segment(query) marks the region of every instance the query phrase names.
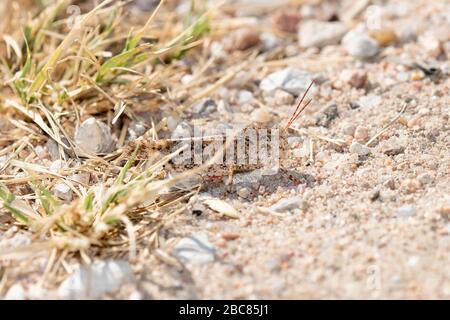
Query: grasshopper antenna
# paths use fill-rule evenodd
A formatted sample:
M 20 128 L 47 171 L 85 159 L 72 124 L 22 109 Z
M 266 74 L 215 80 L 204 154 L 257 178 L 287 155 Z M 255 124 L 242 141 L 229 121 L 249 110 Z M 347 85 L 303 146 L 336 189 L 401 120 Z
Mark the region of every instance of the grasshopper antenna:
M 306 107 L 310 104 L 312 100 L 311 99 L 302 106 L 302 104 L 307 94 L 314 83 L 314 81 L 311 81 L 311 82 L 307 89 L 303 95 L 296 108 L 293 114 L 289 120 L 285 127 L 285 131 L 286 130 L 292 125 L 292 123 L 298 119 L 300 115 Z

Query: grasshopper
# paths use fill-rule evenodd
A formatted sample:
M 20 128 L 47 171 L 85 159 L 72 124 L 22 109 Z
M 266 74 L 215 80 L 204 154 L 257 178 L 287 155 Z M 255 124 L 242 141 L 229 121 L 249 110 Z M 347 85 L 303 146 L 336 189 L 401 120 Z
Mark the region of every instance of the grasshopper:
M 168 161 L 169 171 L 180 172 L 195 168 L 206 163 L 207 168 L 201 175 L 205 177 L 228 177 L 227 186 L 231 188 L 233 173 L 247 172 L 259 169 L 266 168 L 271 165 L 283 164 L 288 157 L 288 131 L 293 122 L 297 120 L 302 112 L 311 103 L 311 99 L 302 104 L 313 83 L 311 83 L 299 101 L 293 114 L 285 126 L 278 126 L 267 128 L 256 125 L 248 126 L 232 134 L 182 138 L 178 139 L 168 139 L 152 140 L 142 137 L 130 142 L 123 148 L 120 157 L 114 162 L 119 163 L 130 156 L 137 149 L 136 160 L 147 160 L 151 158 L 158 158 L 176 153 L 179 149 L 184 149 L 180 157 L 177 156 Z

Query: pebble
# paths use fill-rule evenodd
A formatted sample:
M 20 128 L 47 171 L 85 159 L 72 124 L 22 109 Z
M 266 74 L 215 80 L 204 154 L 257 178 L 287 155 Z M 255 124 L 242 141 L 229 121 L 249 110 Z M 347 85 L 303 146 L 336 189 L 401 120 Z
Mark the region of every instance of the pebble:
M 184 121 L 180 123 L 179 123 L 175 129 L 172 133 L 171 138 L 172 139 L 188 138 L 192 137 L 193 133 L 191 126 L 186 122 Z
M 133 141 L 140 137 L 140 136 L 144 135 L 147 130 L 144 124 L 141 123 L 136 121 L 132 121 L 129 126 L 128 130 L 129 140 Z
M 220 100 L 217 106 L 217 111 L 223 116 L 229 116 L 232 114 L 233 110 L 232 110 L 227 102 L 223 100 Z
M 49 169 L 51 172 L 57 173 L 62 169 L 66 167 L 66 165 L 65 161 L 59 159 L 54 161 L 53 161 L 50 166 Z
M 273 98 L 274 101 L 277 106 L 282 106 L 291 105 L 294 101 L 294 96 L 291 94 L 285 91 L 280 89 L 276 89 L 274 93 Z
M 360 97 L 360 98 L 357 103 L 360 107 L 367 108 L 373 108 L 378 106 L 381 102 L 381 97 L 377 95 L 371 94 L 364 96 Z
M 204 264 L 215 261 L 215 249 L 208 239 L 207 235 L 203 233 L 198 233 L 188 237 L 184 238 L 180 240 L 173 250 L 173 255 L 183 263 Z
M 416 214 L 416 207 L 413 205 L 404 205 L 396 210 L 396 217 L 399 218 L 403 218 L 414 217 Z
M 250 192 L 249 189 L 244 187 L 245 188 L 239 188 L 237 191 L 238 196 L 240 196 L 242 198 L 246 199 L 250 196 Z
M 349 54 L 355 57 L 360 58 L 369 58 L 373 57 L 378 54 L 380 48 L 376 40 L 363 33 L 353 31 L 349 31 L 351 32 L 347 33 L 343 40 L 344 47 Z
M 18 284 L 14 284 L 14 285 L 10 287 L 6 294 L 4 298 L 4 300 L 24 300 L 25 298 L 26 293 L 22 285 Z
M 296 96 L 301 94 L 307 89 L 310 84 L 312 80 L 312 75 L 308 72 L 299 69 L 293 68 L 287 68 L 282 70 L 274 72 L 263 79 L 260 84 L 260 89 L 264 91 L 273 91 L 277 89 L 281 89 Z
M 389 156 L 394 156 L 405 152 L 405 147 L 397 140 L 399 139 L 391 138 L 381 144 L 381 152 Z
M 107 125 L 102 122 L 96 120 L 95 118 L 91 117 L 83 122 L 76 130 L 74 139 L 76 144 L 83 150 L 89 153 L 96 154 L 103 154 L 112 151 L 113 145 L 112 135 L 110 129 Z
M 276 36 L 270 33 L 264 32 L 260 35 L 260 39 L 266 51 L 275 49 L 278 45 L 279 45 L 280 41 Z
M 317 47 L 320 48 L 325 46 L 338 44 L 344 35 L 347 31 L 347 27 L 341 22 L 326 22 L 315 20 L 308 20 L 300 25 L 298 34 L 300 47 L 305 48 Z
M 277 29 L 281 31 L 290 33 L 294 33 L 297 31 L 297 27 L 300 21 L 300 14 L 299 12 L 284 10 L 279 10 L 272 14 L 270 18 L 271 22 L 275 29 Z
M 122 286 L 127 283 L 131 283 L 134 279 L 133 271 L 128 262 L 120 260 L 107 260 L 95 262 L 88 266 L 82 266 L 77 268 L 72 275 L 62 282 L 58 289 L 58 294 L 61 299 L 84 299 L 88 298 L 95 299 L 101 298 L 105 294 L 118 290 Z
M 367 84 L 368 77 L 367 72 L 366 72 L 362 70 L 358 70 L 353 72 L 348 80 L 348 83 L 352 86 L 358 89 L 364 88 Z
M 355 130 L 356 130 L 356 126 L 352 123 L 344 123 L 342 127 L 342 132 L 344 135 L 353 136 L 354 136 Z
M 363 143 L 367 141 L 369 132 L 367 127 L 363 126 L 357 126 L 355 130 L 354 137 L 358 142 Z
M 260 39 L 259 35 L 256 31 L 249 29 L 239 29 L 233 33 L 225 40 L 224 45 L 225 50 L 229 52 L 238 51 L 243 51 L 255 46 L 259 44 L 261 40 Z
M 67 184 L 63 183 L 60 183 L 56 184 L 53 190 L 55 195 L 60 199 L 66 201 L 71 201 L 73 196 L 72 191 L 72 190 Z
M 262 124 L 271 122 L 273 119 L 273 117 L 271 113 L 263 109 L 255 109 L 251 114 L 251 119 L 253 122 L 262 123 Z
M 214 112 L 217 108 L 217 104 L 214 100 L 209 98 L 206 98 L 194 104 L 191 109 L 194 114 L 198 114 L 207 115 Z
M 359 154 L 357 155 L 364 156 L 368 155 L 371 153 L 371 149 L 370 148 L 355 141 L 350 145 L 349 151 L 352 153 Z
M 433 182 L 433 176 L 430 174 L 426 172 L 421 174 L 417 176 L 417 178 L 419 182 L 423 185 L 425 185 L 429 184 Z
M 280 201 L 270 207 L 271 210 L 278 212 L 284 212 L 292 210 L 302 208 L 303 198 L 299 196 L 298 196 L 290 198 L 278 200 Z
M 240 105 L 244 104 L 249 103 L 253 101 L 254 97 L 252 93 L 253 92 L 251 92 L 247 90 L 240 90 L 238 94 L 238 101 Z
M 221 237 L 225 240 L 228 241 L 232 241 L 237 239 L 241 236 L 240 235 L 239 233 L 229 232 L 224 232 L 226 233 L 221 233 Z
M 442 46 L 438 38 L 436 38 L 434 34 L 430 31 L 423 34 L 418 38 L 418 42 L 429 56 L 432 58 L 437 58 L 442 52 Z
M 398 41 L 398 38 L 394 30 L 386 28 L 386 29 L 371 30 L 369 33 L 370 37 L 374 39 L 378 42 L 379 45 L 384 47 L 393 44 Z
M 325 127 L 329 127 L 329 126 L 333 120 L 339 116 L 338 107 L 336 104 L 332 104 L 328 106 L 316 117 L 316 125 Z

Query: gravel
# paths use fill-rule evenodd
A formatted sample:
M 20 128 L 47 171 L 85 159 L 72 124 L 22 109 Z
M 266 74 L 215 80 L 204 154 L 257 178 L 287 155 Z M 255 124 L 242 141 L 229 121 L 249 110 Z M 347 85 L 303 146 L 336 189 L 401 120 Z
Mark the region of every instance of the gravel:
M 98 261 L 89 266 L 82 266 L 77 268 L 72 275 L 62 282 L 58 289 L 58 294 L 60 298 L 65 299 L 87 299 L 85 298 L 95 299 L 100 297 L 107 293 L 113 292 L 121 288 L 124 284 L 133 282 L 134 278 L 133 271 L 128 262 L 119 260 L 107 260 L 103 261 Z
M 92 117 L 83 122 L 77 129 L 75 133 L 74 139 L 77 145 L 83 150 L 89 153 L 96 154 L 103 154 L 112 151 L 113 146 L 113 142 L 110 128 L 105 124 Z
M 277 89 L 281 89 L 296 96 L 301 94 L 307 89 L 310 84 L 312 80 L 312 75 L 308 72 L 299 69 L 293 68 L 287 68 L 282 70 L 275 72 L 269 75 L 262 80 L 260 84 L 260 89 L 264 91 L 273 91 Z

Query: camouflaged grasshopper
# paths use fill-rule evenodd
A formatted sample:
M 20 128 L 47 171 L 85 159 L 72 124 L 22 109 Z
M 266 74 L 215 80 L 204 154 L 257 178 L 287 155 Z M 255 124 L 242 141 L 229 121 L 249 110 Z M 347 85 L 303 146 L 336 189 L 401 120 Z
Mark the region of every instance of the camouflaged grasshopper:
M 129 142 L 122 150 L 122 154 L 115 162 L 119 162 L 127 158 L 137 149 L 136 160 L 147 160 L 151 158 L 161 158 L 168 155 L 178 154 L 168 161 L 169 172 L 182 172 L 207 164 L 202 176 L 207 177 L 228 177 L 228 185 L 231 186 L 233 173 L 253 171 L 258 169 L 279 167 L 288 157 L 288 130 L 293 122 L 297 120 L 304 109 L 310 104 L 311 100 L 303 104 L 305 98 L 313 83 L 311 82 L 298 104 L 292 116 L 284 127 L 278 126 L 267 128 L 255 125 L 249 126 L 229 134 L 205 136 L 198 136 L 176 139 L 149 140 L 142 137 L 134 141 Z

